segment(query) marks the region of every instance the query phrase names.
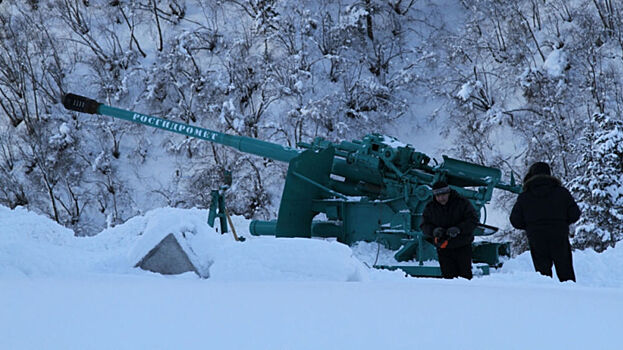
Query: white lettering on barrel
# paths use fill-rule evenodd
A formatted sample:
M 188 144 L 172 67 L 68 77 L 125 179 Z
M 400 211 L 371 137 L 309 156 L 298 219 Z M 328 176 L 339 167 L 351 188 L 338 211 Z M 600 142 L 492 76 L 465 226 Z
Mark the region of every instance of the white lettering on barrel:
M 199 137 L 211 140 L 216 140 L 218 135 L 213 131 L 201 128 L 170 121 L 151 116 L 143 115 L 135 112 L 132 116 L 132 121 L 137 121 L 141 123 L 150 125 L 186 134 L 190 136 Z

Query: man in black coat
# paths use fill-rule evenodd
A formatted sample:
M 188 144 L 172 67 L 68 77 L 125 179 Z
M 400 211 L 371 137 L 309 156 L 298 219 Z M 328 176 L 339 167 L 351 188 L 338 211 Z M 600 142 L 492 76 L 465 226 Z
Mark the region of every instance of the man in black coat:
M 426 206 L 423 212 L 423 219 L 420 227 L 426 240 L 430 242 L 436 246 L 442 275 L 445 278 L 463 277 L 467 279 L 472 279 L 472 249 L 471 244 L 474 239 L 473 232 L 478 222 L 477 214 L 472 204 L 465 198 L 441 180 L 433 184 L 433 199 Z
M 524 179 L 523 190 L 513 208 L 510 217 L 510 222 L 515 228 L 526 230 L 532 259 L 536 271 L 547 276 L 552 276 L 552 265 L 555 265 L 557 276 L 561 282 L 570 280 L 575 282 L 575 277 L 572 260 L 572 254 L 569 239 L 569 225 L 577 221 L 581 214 L 579 207 L 567 189 L 562 186 L 560 180 L 551 175 L 551 170 L 548 164 L 543 162 L 537 162 L 532 165 Z

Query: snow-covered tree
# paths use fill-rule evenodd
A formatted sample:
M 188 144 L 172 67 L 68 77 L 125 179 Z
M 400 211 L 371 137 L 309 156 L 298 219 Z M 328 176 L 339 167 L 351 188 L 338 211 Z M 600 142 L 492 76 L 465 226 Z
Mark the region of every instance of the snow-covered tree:
M 581 249 L 590 248 L 600 251 L 613 246 L 623 238 L 623 121 L 603 114 L 594 114 L 584 133 L 584 154 L 580 162 L 576 166 L 580 175 L 573 179 L 570 189 L 575 196 L 582 211 L 582 215 L 575 228 L 575 234 L 572 240 L 574 246 Z

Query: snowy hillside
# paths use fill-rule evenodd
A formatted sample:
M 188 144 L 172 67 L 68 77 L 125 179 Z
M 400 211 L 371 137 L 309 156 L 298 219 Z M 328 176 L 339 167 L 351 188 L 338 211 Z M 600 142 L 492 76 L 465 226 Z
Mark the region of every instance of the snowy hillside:
M 527 252 L 505 263 L 504 267 L 488 276 L 477 276 L 473 281 L 407 278 L 402 273 L 376 270 L 367 267 L 374 259 L 375 248 L 358 246 L 353 249 L 336 242 L 314 239 L 281 239 L 249 236 L 244 218 L 234 217 L 236 231 L 248 239 L 237 243 L 231 235 L 221 235 L 206 225 L 206 210 L 165 208 L 154 210 L 92 237 L 75 237 L 73 232 L 44 217 L 20 208 L 13 210 L 0 206 L 0 322 L 0 349 L 275 349 L 541 349 L 620 349 L 619 317 L 623 310 L 623 250 L 610 249 L 599 255 L 591 251 L 575 251 L 574 256 L 578 283 L 561 283 L 534 273 Z M 150 248 L 169 233 L 184 236 L 197 260 L 210 277 L 204 280 L 192 272 L 174 276 L 164 276 L 133 267 Z

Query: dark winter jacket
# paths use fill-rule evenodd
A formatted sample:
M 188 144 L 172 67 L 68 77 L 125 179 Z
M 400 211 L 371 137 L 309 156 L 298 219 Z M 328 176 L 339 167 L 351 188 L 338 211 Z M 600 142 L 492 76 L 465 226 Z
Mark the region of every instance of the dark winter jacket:
M 575 201 L 567 189 L 562 186 L 560 180 L 549 175 L 541 174 L 530 177 L 524 184 L 524 190 L 519 196 L 512 210 L 510 218 L 511 223 L 515 228 L 526 230 L 529 239 L 538 235 L 562 235 L 567 236 L 569 232 L 568 226 L 579 219 L 581 212 Z
M 454 190 L 451 190 L 448 202 L 443 206 L 433 198 L 426 206 L 423 212 L 423 219 L 420 227 L 426 240 L 433 243 L 433 230 L 437 227 L 441 227 L 447 229 L 454 226 L 460 228 L 460 232 L 455 238 L 450 238 L 446 236 L 442 237 L 443 240 L 448 239 L 448 243 L 447 248 L 458 248 L 472 243 L 474 239 L 473 232 L 477 225 L 478 219 L 476 212 L 473 206 L 469 201 Z

